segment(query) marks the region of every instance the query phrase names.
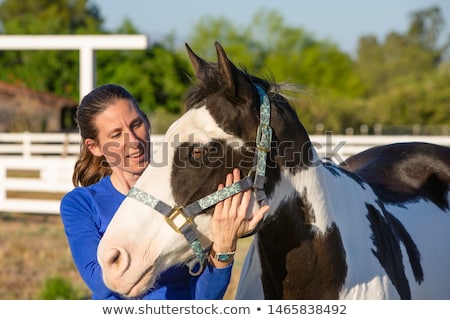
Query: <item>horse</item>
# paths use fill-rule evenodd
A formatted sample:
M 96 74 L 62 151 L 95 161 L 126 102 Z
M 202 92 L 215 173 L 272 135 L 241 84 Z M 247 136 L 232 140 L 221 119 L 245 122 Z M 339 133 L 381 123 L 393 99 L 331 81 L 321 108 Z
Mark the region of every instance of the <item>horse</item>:
M 450 299 L 450 147 L 414 142 L 377 147 L 354 156 L 339 164 L 320 158 L 307 132 L 283 91 L 284 85 L 251 74 L 231 61 L 220 43 L 216 42 L 217 62 L 207 62 L 185 45 L 197 81 L 186 91 L 184 99 L 185 112 L 167 130 L 162 148 L 154 152 L 150 163 L 122 203 L 104 234 L 97 249 L 105 285 L 127 297 L 137 297 L 153 286 L 159 274 L 169 267 L 186 263 L 194 276 L 203 270 L 206 255 L 211 244 L 211 222 L 215 203 L 242 190 L 253 188 L 249 216 L 263 204 L 269 204 L 270 208 L 254 233 L 241 272 L 235 299 Z M 226 189 L 217 190 L 217 186 L 234 167 L 239 168 L 243 178 Z

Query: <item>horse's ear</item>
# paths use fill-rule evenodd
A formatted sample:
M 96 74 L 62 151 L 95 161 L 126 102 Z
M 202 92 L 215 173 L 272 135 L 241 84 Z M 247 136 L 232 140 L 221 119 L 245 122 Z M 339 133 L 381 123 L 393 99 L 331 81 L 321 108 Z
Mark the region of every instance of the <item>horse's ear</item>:
M 234 95 L 236 94 L 235 89 L 235 82 L 233 74 L 233 70 L 234 66 L 228 58 L 223 48 L 219 42 L 215 42 L 216 52 L 217 50 L 218 62 L 219 70 L 220 72 L 226 88 L 230 93 Z
M 196 55 L 186 42 L 185 44 L 191 64 L 193 68 L 196 78 L 200 80 L 201 81 L 203 81 L 205 77 L 204 75 L 205 75 L 206 66 L 208 63 L 202 59 L 197 55 Z

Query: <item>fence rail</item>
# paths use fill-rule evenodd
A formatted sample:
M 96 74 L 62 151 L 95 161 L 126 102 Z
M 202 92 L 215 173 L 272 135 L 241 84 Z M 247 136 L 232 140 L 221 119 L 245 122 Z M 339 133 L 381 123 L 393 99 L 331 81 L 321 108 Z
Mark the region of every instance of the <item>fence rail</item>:
M 49 214 L 59 214 L 59 205 L 62 195 L 73 188 L 71 181 L 73 168 L 79 151 L 79 135 L 75 133 L 39 134 L 34 133 L 0 133 L 0 212 L 11 212 Z M 327 157 L 339 162 L 354 154 L 374 146 L 397 142 L 418 141 L 450 146 L 450 136 L 377 136 L 331 135 L 312 135 L 311 139 L 320 157 Z M 153 148 L 160 148 L 162 139 L 162 135 L 152 135 Z
M 36 133 L 25 132 L 21 133 L 0 133 L 0 157 L 7 156 L 20 156 L 26 158 L 33 156 L 52 156 L 65 157 L 78 155 L 80 148 L 80 137 L 78 133 Z

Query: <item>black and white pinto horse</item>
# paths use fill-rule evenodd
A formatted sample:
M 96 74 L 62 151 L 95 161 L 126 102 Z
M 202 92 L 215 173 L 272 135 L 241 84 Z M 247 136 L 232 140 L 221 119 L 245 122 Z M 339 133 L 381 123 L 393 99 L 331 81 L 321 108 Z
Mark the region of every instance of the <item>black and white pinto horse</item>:
M 449 206 L 450 148 L 424 143 L 405 143 L 374 148 L 350 158 L 340 165 L 319 158 L 306 131 L 288 101 L 281 93 L 282 86 L 251 75 L 235 66 L 228 58 L 220 44 L 216 43 L 218 63 L 207 63 L 186 46 L 198 82 L 185 95 L 186 112 L 166 131 L 164 148 L 154 154 L 152 161 L 116 213 L 99 245 L 98 254 L 106 285 L 127 297 L 138 296 L 153 286 L 159 274 L 170 266 L 187 263 L 195 274 L 203 265 L 206 251 L 211 244 L 211 217 L 214 204 L 233 193 L 251 187 L 255 189 L 249 216 L 265 201 L 271 206 L 254 236 L 242 270 L 236 299 L 450 299 L 450 211 Z M 234 166 L 241 169 L 244 183 L 234 185 L 236 190 L 228 190 L 226 195 L 214 192 Z

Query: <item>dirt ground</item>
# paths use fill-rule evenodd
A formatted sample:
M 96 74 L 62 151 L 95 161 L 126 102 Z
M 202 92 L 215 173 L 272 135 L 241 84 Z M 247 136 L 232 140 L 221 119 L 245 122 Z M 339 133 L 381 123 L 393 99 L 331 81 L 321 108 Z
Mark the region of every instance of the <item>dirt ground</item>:
M 47 215 L 13 214 L 0 213 L 0 300 L 22 300 L 37 299 L 45 284 L 46 280 L 53 278 L 63 278 L 70 281 L 72 287 L 84 297 L 89 300 L 90 295 L 89 291 L 81 279 L 72 261 L 59 215 Z M 239 243 L 231 282 L 224 299 L 233 299 L 236 288 L 243 259 L 246 250 L 250 242 L 250 238 L 239 241 Z
M 81 280 L 73 264 L 59 216 L 47 215 L 6 214 L 2 213 L 0 221 L 0 259 L 1 263 L 0 274 L 0 299 L 37 299 L 39 293 L 43 287 L 46 279 L 61 277 L 69 279 L 73 287 L 85 292 L 86 296 L 90 295 L 89 291 Z

